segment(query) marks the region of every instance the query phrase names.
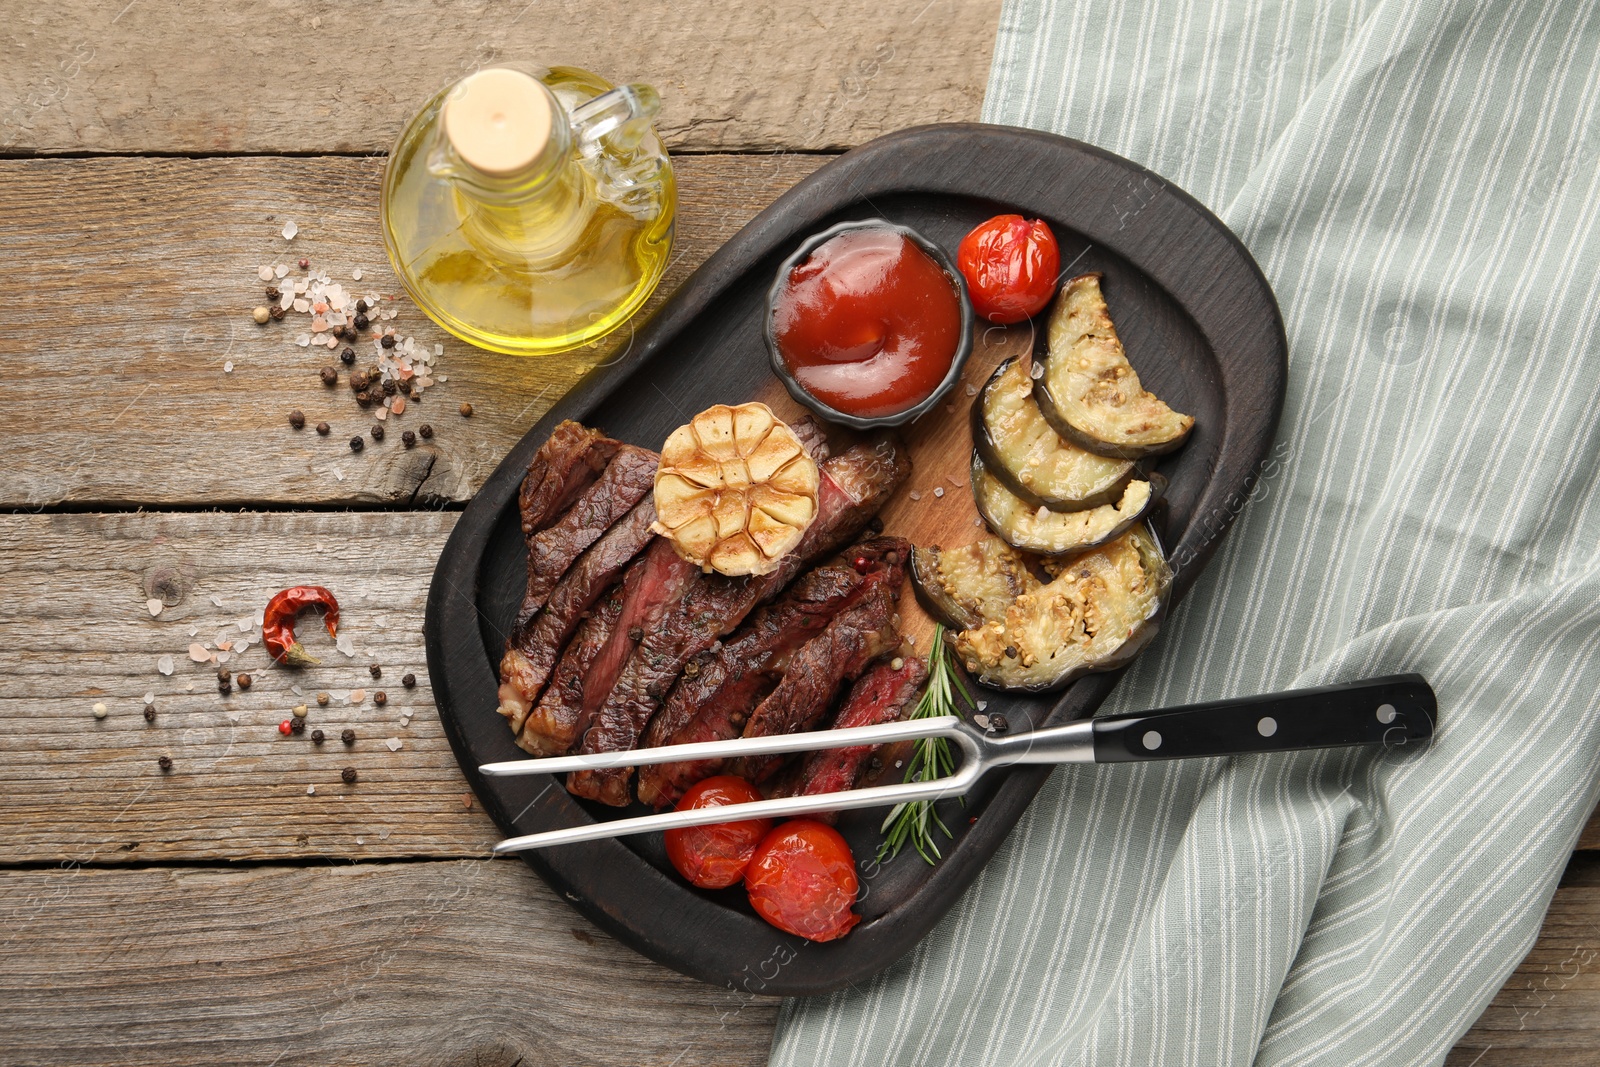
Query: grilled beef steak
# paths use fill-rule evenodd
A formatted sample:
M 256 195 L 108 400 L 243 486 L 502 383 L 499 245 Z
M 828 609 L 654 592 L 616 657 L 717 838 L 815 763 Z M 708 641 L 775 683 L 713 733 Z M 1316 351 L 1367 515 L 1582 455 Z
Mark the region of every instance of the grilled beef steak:
M 831 728 L 840 729 L 874 725 L 899 720 L 918 696 L 927 677 L 926 665 L 918 658 L 905 656 L 900 668 L 894 669 L 892 660 L 881 660 L 855 682 L 837 714 Z M 860 745 L 810 752 L 802 759 L 798 773 L 782 795 L 810 795 L 847 790 L 855 787 L 870 759 L 881 746 Z M 831 813 L 814 817 L 831 820 Z
M 528 715 L 516 744 L 536 756 L 553 756 L 565 754 L 579 738 L 586 725 L 583 713 L 585 685 L 603 649 L 612 635 L 623 604 L 623 584 L 619 583 L 606 594 L 582 623 L 561 657 L 537 705 Z
M 653 538 L 648 528 L 654 520 L 654 508 L 650 497 L 639 502 L 574 564 L 553 590 L 544 610 L 523 628 L 513 632 L 501 664 L 500 713 L 508 718 L 513 731 L 519 734 L 528 713 L 536 703 L 565 644 L 586 612 L 634 556 Z
M 655 453 L 629 445 L 621 445 L 598 480 L 589 485 L 556 522 L 528 537 L 528 583 L 517 621 L 518 628 L 525 627 L 542 608 L 555 586 L 577 558 L 651 491 L 658 459 Z
M 742 736 L 753 737 L 800 732 L 813 728 L 827 712 L 841 686 L 859 676 L 877 657 L 899 646 L 901 638 L 894 624 L 896 595 L 903 580 L 903 562 L 869 575 L 860 600 L 834 618 L 825 631 L 794 654 L 780 683 L 748 719 Z M 782 763 L 782 756 L 750 757 L 735 761 L 731 771 L 759 784 Z
M 910 470 L 904 449 L 889 435 L 829 458 L 822 466 L 818 513 L 797 547 L 773 573 L 759 577 L 731 578 L 720 575 L 698 575 L 672 613 L 657 627 L 645 629 L 643 641 L 628 662 L 583 738 L 582 753 L 634 749 L 659 703 L 688 662 L 738 626 L 756 605 L 778 593 L 804 565 L 830 552 L 857 535 Z M 567 788 L 576 795 L 620 807 L 628 803 L 631 769 L 578 772 L 568 776 Z
M 691 663 L 651 722 L 641 746 L 649 747 L 738 738 L 750 712 L 777 684 L 795 651 L 822 631 L 833 617 L 854 602 L 864 587 L 864 575 L 884 566 L 889 553 L 902 560 L 911 546 L 900 538 L 879 538 L 849 547 L 841 558 L 806 573 L 777 600 L 756 613 L 749 623 L 717 650 Z M 638 797 L 642 802 L 664 808 L 675 804 L 691 785 L 720 771 L 720 759 L 650 765 L 639 769 Z
M 553 522 L 585 488 L 594 482 L 621 445 L 598 431 L 569 420 L 559 424 L 535 454 L 518 494 L 523 534 L 530 537 Z

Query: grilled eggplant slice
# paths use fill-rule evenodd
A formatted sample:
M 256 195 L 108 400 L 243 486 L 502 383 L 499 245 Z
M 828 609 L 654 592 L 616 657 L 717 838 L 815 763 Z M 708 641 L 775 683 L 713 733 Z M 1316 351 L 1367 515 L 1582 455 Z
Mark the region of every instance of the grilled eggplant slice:
M 1144 389 L 1119 340 L 1100 286 L 1099 273 L 1077 276 L 1064 284 L 1051 312 L 1045 336 L 1048 351 L 1042 375 L 1034 382 L 1034 395 L 1045 419 L 1060 435 L 1083 448 L 1105 456 L 1132 459 L 1169 452 L 1180 446 L 1194 425 L 1193 417 L 1173 411 L 1166 403 Z
M 986 467 L 1007 489 L 1031 505 L 1059 511 L 1071 511 L 1096 507 L 1119 499 L 1135 470 L 1132 460 L 1109 458 L 1087 451 L 1062 438 L 1045 419 L 1033 395 L 1033 383 L 1028 362 L 1016 357 L 1001 363 L 972 404 L 972 439 Z
M 933 617 L 952 630 L 967 630 L 981 625 L 986 617 L 1000 618 L 1017 597 L 1041 584 L 1031 571 L 1025 556 L 997 537 L 985 537 L 962 548 L 946 551 L 936 546 L 915 548 L 912 554 L 911 573 L 918 598 Z
M 983 464 L 975 450 L 971 466 L 972 489 L 978 511 L 993 532 L 1016 548 L 1045 557 L 1065 556 L 1091 549 L 1114 539 L 1143 518 L 1163 494 L 1167 481 L 1157 473 L 1128 482 L 1119 501 L 1087 510 L 1059 512 L 1034 507 L 1008 490 Z
M 1003 689 L 1036 692 L 1059 688 L 1088 673 L 1122 667 L 1153 638 L 1158 630 L 1171 573 L 1154 534 L 1142 522 L 1106 545 L 1077 557 L 1049 584 L 1036 582 L 997 614 L 986 614 L 982 624 L 947 636 L 962 663 L 981 683 Z M 971 573 L 943 571 L 951 597 L 979 598 L 978 580 Z

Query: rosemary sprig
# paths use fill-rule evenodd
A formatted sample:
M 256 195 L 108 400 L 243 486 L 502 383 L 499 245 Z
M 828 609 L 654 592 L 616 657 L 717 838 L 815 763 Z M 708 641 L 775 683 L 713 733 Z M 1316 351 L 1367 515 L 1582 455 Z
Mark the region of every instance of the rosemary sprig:
M 908 841 L 930 866 L 942 857 L 933 834 L 935 827 L 948 839 L 954 836 L 937 814 L 932 800 L 901 803 L 890 810 L 882 826 L 884 840 L 877 854 L 878 862 L 884 862 L 895 857 Z M 935 630 L 929 658 L 929 680 L 909 719 L 965 714 L 956 694 L 970 707 L 974 702 L 944 640 L 945 628 L 940 624 Z M 904 782 L 908 783 L 929 781 L 954 773 L 955 759 L 952 743 L 943 736 L 916 739 Z

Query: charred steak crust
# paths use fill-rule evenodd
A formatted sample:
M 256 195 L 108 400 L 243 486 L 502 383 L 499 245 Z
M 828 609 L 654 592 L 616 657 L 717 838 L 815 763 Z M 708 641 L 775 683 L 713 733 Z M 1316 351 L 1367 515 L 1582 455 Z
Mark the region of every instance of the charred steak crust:
M 904 449 L 892 435 L 882 435 L 830 458 L 823 464 L 818 514 L 797 547 L 773 573 L 756 578 L 730 578 L 715 574 L 698 576 L 675 611 L 657 628 L 649 628 L 584 737 L 580 752 L 621 751 L 634 748 L 663 697 L 689 661 L 737 627 L 757 604 L 776 595 L 805 566 L 855 537 L 910 471 Z M 615 806 L 627 805 L 632 769 L 577 772 L 568 776 L 567 789 L 576 795 Z
M 801 576 L 777 601 L 757 611 L 748 623 L 716 652 L 700 656 L 684 673 L 650 723 L 642 744 L 649 747 L 738 738 L 750 712 L 776 686 L 793 653 L 823 630 L 832 618 L 855 601 L 864 586 L 864 575 L 884 565 L 888 555 L 902 559 L 910 544 L 899 538 L 878 538 L 850 546 L 842 556 Z M 640 767 L 637 794 L 642 802 L 662 808 L 675 804 L 692 784 L 719 772 L 722 760 L 702 760 Z
M 895 624 L 895 597 L 903 580 L 903 565 L 894 565 L 867 577 L 868 587 L 857 602 L 834 618 L 824 632 L 796 652 L 779 684 L 748 718 L 743 737 L 779 735 L 811 729 L 822 719 L 841 687 L 861 674 L 873 660 L 901 644 Z M 732 771 L 757 784 L 770 776 L 782 762 L 782 757 L 750 757 L 735 762 Z
M 551 523 L 585 489 L 597 479 L 620 446 L 620 442 L 610 439 L 599 431 L 569 420 L 557 425 L 532 459 L 519 493 L 519 507 L 523 534 L 530 537 Z
M 538 756 L 564 755 L 581 736 L 586 724 L 583 719 L 584 689 L 586 678 L 613 632 L 623 604 L 623 585 L 614 585 L 582 623 L 563 653 L 538 704 L 528 716 L 517 742 L 522 749 Z
M 653 537 L 648 528 L 655 518 L 652 499 L 646 497 L 581 556 L 554 589 L 544 610 L 526 627 L 512 633 L 501 667 L 501 712 L 511 719 L 513 729 L 520 732 L 526 714 L 536 703 L 563 648 L 584 613 Z
M 587 487 L 555 523 L 535 532 L 528 540 L 528 583 L 517 621 L 517 627 L 523 627 L 542 609 L 552 590 L 577 558 L 651 491 L 659 458 L 656 453 L 630 445 L 620 445 L 600 477 Z
M 892 722 L 902 718 L 907 708 L 916 700 L 927 677 L 927 667 L 920 658 L 906 656 L 897 670 L 891 660 L 881 660 L 858 678 L 839 709 L 831 728 L 842 729 Z M 812 752 L 803 757 L 795 784 L 794 795 L 810 795 L 854 789 L 871 757 L 883 746 L 860 745 Z

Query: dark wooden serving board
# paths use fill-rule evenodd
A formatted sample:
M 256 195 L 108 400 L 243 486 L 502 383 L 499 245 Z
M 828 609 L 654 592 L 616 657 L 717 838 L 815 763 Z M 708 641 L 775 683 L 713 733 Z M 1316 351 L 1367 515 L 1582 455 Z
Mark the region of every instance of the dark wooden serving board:
M 1152 391 L 1198 420 L 1187 445 L 1158 466 L 1171 480 L 1161 531 L 1176 572 L 1171 599 L 1181 598 L 1217 547 L 1272 442 L 1286 383 L 1286 340 L 1273 294 L 1248 252 L 1224 225 L 1187 194 L 1127 160 L 1085 144 L 1037 132 L 972 123 L 907 129 L 845 154 L 784 194 L 706 262 L 624 348 L 623 355 L 587 376 L 513 449 L 466 510 L 441 556 L 429 595 L 426 632 L 429 666 L 441 718 L 466 775 L 484 806 L 509 836 L 615 816 L 617 811 L 577 801 L 549 777 L 483 779 L 475 769 L 482 763 L 523 758 L 496 709 L 497 664 L 525 582 L 526 553 L 516 514 L 516 492 L 531 456 L 557 421 L 574 418 L 630 442 L 657 449 L 670 431 L 710 404 L 763 399 L 785 418 L 801 413 L 770 373 L 761 333 L 764 298 L 779 263 L 806 236 L 839 221 L 878 216 L 911 226 L 952 253 L 971 226 L 1003 210 L 1046 219 L 1058 235 L 1065 274 L 1102 270 L 1108 303 L 1134 365 Z M 755 916 L 738 890 L 710 893 L 689 888 L 667 864 L 659 835 L 642 835 L 525 853 L 527 862 L 589 918 L 645 955 L 699 979 L 760 994 L 813 995 L 859 980 L 893 963 L 935 924 L 989 859 L 1038 790 L 1050 768 L 1027 767 L 989 776 L 962 807 L 951 801 L 945 818 L 957 833 L 934 868 L 909 851 L 881 867 L 873 862 L 883 811 L 847 813 L 839 822 L 862 870 L 861 924 L 841 941 L 817 945 L 784 935 Z M 881 514 L 887 530 L 922 544 L 963 545 L 980 533 L 968 486 L 970 396 L 1001 359 L 1032 344 L 1031 325 L 986 328 L 983 323 L 962 384 L 938 407 L 902 432 L 914 460 L 913 476 Z M 1059 694 L 1028 698 L 985 692 L 989 712 L 1005 711 L 1014 731 L 1091 715 L 1115 684 L 1115 673 L 1085 677 Z M 916 650 L 925 653 L 933 624 L 905 594 L 901 613 Z M 1160 638 L 1143 655 L 1162 655 Z

